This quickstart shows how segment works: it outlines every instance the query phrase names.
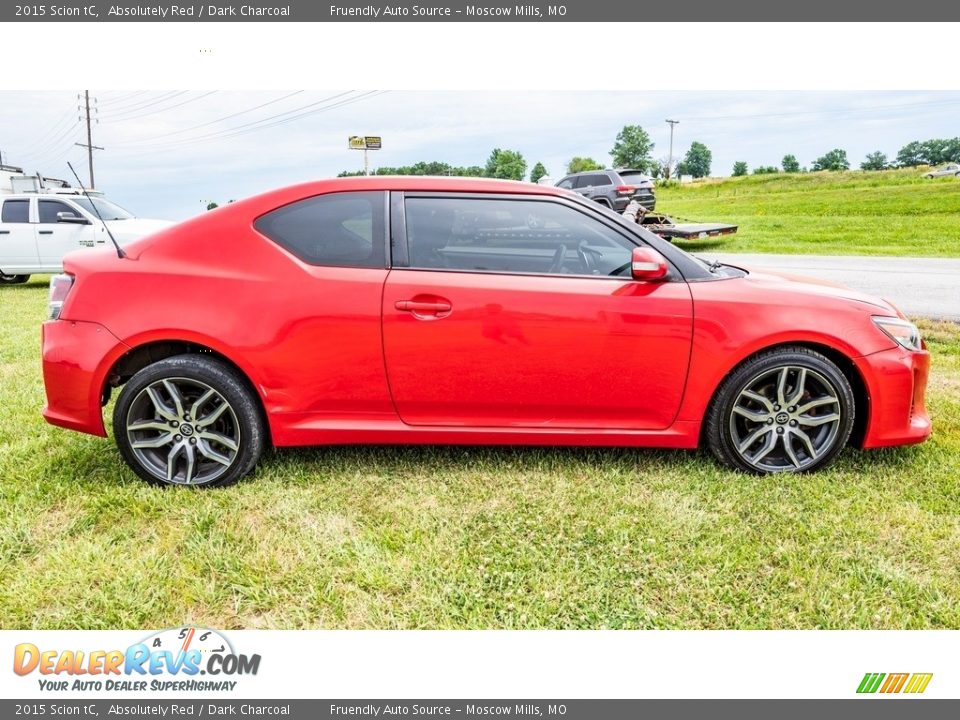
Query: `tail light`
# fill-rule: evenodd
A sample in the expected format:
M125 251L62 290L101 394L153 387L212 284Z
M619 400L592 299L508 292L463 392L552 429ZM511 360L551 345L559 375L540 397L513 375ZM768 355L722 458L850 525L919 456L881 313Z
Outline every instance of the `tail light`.
M621 194L630 194L634 193L636 189L635 186L629 185L621 185L616 188L617 192Z
M48 306L48 317L54 321L59 318L64 302L74 282L74 276L67 274L58 274L51 277L50 284Z

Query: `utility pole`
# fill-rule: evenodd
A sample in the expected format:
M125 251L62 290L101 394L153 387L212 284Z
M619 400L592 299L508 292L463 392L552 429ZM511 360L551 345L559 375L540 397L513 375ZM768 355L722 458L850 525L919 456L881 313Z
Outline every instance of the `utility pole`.
M674 126L679 123L679 121L668 119L664 122L670 123L670 145L667 170L667 178L669 181L672 172L673 150Z
M100 146L96 146L92 144L91 116L91 111L89 90L84 90L85 104L85 112L86 120L87 140L86 144L82 143L75 143L75 145L87 148L88 154L89 182L89 189L95 189L95 184L93 162L93 150L103 150L104 148Z

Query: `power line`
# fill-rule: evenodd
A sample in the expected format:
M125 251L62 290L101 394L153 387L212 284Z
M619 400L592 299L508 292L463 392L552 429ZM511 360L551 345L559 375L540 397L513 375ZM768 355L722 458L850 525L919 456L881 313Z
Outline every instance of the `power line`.
M195 102L218 92L219 91L214 90L205 93L197 97L188 99L173 105L168 106L155 110L148 111L148 112L131 116L124 117L118 122L125 122L143 118L161 112L165 112Z
M36 149L31 152L27 152L25 156L29 161L32 157L34 162L38 159L43 158L58 147L71 133L76 131L76 126L80 123L80 119L78 118L65 128L55 139Z
M175 147L218 138L232 136L238 132L250 128L257 129L256 126L276 120L332 101L354 92L354 90L348 90L293 109L264 118L221 130L189 138L158 143L146 142L143 146L148 147L164 148ZM320 108L309 112L316 112L324 108Z
M138 112L145 109L170 100L188 93L190 91L173 91L160 96L145 103L141 103L116 111L115 115L107 114L102 118L112 120L118 117L122 117L129 114Z
M160 147L155 147L138 151L134 147L132 154L125 156L131 158L147 156L177 148L191 145L201 142L208 143L214 140L225 139L285 124L308 116L326 112L389 92L385 90L381 91L373 90L354 97L343 100L290 117L277 120L269 124L250 127L241 126L208 136L193 138L166 144ZM336 98L347 93L340 93Z
M305 92L302 90L298 90L275 99L216 119L193 126L153 136L154 139L180 134L212 125L268 106ZM137 144L137 141L125 143L118 143L118 145L126 145Z
M106 106L115 104L119 102L122 103L149 92L150 91L137 91L135 92L123 94L118 97L110 98L101 101L99 105Z

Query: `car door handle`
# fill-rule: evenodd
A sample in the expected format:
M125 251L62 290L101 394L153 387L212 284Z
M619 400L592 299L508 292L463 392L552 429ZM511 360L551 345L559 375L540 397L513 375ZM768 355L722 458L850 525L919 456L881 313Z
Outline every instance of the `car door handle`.
M39 230L38 233L42 235L48 235L53 234L53 230Z
M449 302L443 301L435 301L431 302L421 301L405 300L405 301L396 301L395 306L397 310L423 314L438 313L446 313L451 311L452 306Z
M10 234L10 231L8 230L0 230L0 235L6 235Z

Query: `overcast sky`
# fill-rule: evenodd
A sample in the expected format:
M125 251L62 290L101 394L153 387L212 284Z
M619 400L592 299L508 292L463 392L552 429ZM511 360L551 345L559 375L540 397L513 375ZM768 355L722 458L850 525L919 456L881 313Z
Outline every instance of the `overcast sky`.
M93 129L93 144L105 147L94 156L97 187L139 216L180 220L202 211L208 201L223 202L287 184L335 175L343 169L362 169L363 153L346 148L349 134L375 134L383 136L383 150L371 153L371 167L437 160L456 165L483 165L494 146L520 150L530 166L540 160L558 180L572 155L589 156L606 165L616 134L624 124L641 124L656 143L654 157L667 157L669 146L668 118L680 121L675 131L674 156L682 156L693 140L704 142L713 152L713 175L729 175L734 162L742 159L750 165L778 165L784 154L793 153L804 167L833 147L845 148L855 168L867 153L880 149L891 157L909 140L960 136L960 92L493 92L313 90L251 92L94 90L97 122ZM56 177L69 177L66 161L71 160L85 183L88 179L85 151L72 143L85 142L85 127L78 119L76 91L55 92L0 92L0 151L4 162Z

